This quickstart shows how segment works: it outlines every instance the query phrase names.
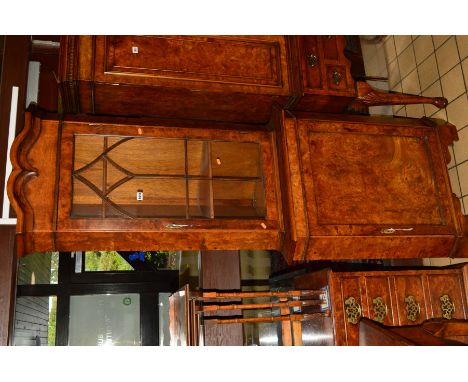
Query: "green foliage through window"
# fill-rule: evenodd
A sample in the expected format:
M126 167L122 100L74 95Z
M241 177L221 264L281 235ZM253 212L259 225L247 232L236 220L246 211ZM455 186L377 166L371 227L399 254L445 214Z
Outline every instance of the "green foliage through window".
M85 254L85 271L131 271L135 269L123 258L115 251L86 251Z
M55 346L56 332L56 323L57 301L57 296L53 296L49 298L49 310L48 331L48 346Z

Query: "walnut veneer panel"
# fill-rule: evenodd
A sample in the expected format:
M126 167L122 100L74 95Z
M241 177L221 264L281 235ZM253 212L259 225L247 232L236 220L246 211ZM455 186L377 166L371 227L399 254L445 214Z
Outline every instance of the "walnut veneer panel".
M356 133L346 134L309 131L309 150L312 181L315 187L315 201L317 209L317 221L318 225L409 224L418 224L437 225L443 223L440 212L434 172L431 167L431 159L428 155L429 150L427 141L419 137L397 137Z
M280 163L280 172L284 180L282 186L285 209L286 237L283 251L290 262L309 260L367 258L409 258L450 256L457 248L457 244L462 234L459 209L453 198L446 165L450 159L445 146L457 138L455 127L425 119L421 120L322 115L296 112L283 114L277 123L280 150L286 159Z
M128 82L148 83L152 77L151 83L162 84L169 79L173 79L189 81L205 81L209 83L221 83L243 85L281 87L283 82L281 68L284 63L281 56L284 50L284 43L282 37L257 37L244 38L234 36L230 37L176 36L108 36L96 38L97 50L104 44L104 68L99 65L95 78L99 81L107 81L106 77L122 75L121 82ZM132 78L131 74L137 75Z
M64 107L68 112L119 115L138 115L243 122L266 123L270 118L272 106L276 104L285 105L292 101L289 63L287 57L287 44L285 36L64 36L61 41L60 69L59 73L64 99Z
M453 305L453 312L450 312L450 316L456 319L467 319L466 308L467 299L465 295L463 279L461 273L440 273L438 274L428 274L427 278L429 286L429 298L433 317L442 317L444 313L442 309L442 304L441 297L447 296Z

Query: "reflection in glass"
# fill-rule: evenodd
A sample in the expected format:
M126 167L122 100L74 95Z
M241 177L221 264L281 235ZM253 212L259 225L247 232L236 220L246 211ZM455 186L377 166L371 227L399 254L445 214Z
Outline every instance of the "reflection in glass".
M140 330L140 298L139 294L114 294L112 295L99 295L71 296L70 301L69 345L90 346L132 346L141 345Z
M15 310L13 345L18 346L55 346L56 317L57 298L55 296L47 297L36 297L28 296L26 297L17 297L16 301Z
M134 269L126 260L115 251L85 251L85 271L133 271Z
M58 283L58 270L59 256L58 252L48 252L44 253L35 253L22 257L18 260L17 281L17 285L53 284Z

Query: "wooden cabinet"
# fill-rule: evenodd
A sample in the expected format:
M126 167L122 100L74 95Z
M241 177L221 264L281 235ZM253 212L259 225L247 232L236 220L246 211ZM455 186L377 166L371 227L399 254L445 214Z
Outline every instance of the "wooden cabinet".
M303 289L328 287L333 325L334 341L335 345L357 345L359 340L359 328L358 324L361 317L365 317L389 326L419 325L426 320L434 318L455 319L468 319L468 313L467 286L465 282L468 270L468 264L463 264L454 267L434 269L381 271L340 272L329 269L310 273L296 277L293 282L293 287L297 289Z
M236 125L236 131L231 125L201 124L192 122L128 120L85 118L59 120L47 117L34 117L28 113L25 128L16 141L12 151L14 170L10 182L10 196L18 215L19 253L38 251L107 250L222 249L279 248L282 233L274 133L246 130L248 126Z
M286 40L285 36L64 36L61 41L60 76L65 109L70 112L121 115L135 115L229 121L268 122L272 106L275 102L284 106L290 101L290 87Z
M291 110L343 113L350 109L366 111L365 106L393 104L430 103L443 108L447 103L446 99L387 93L373 89L366 83L353 80L350 70L351 63L344 55L346 42L344 36L165 36L63 36L61 42L59 76L64 112L103 115L149 116L235 122L268 123L275 105Z
M455 126L426 119L422 120L341 116L280 112L270 124L257 130L258 125L136 118L76 117L63 120L50 116L28 116L25 128L14 144L12 151L13 173L9 182L9 196L17 213L20 252L63 250L124 250L191 249L214 250L257 249L281 250L290 264L313 260L443 257L454 255L463 236L460 209L452 195L446 165L449 161L447 146L456 136Z
M461 214L457 200L453 198L446 165L450 160L447 145L457 138L455 127L442 121L387 118L317 115L297 112L293 114L283 112L280 118L274 122L279 132L278 139L282 193L286 232L286 238L283 249L290 262L309 260L366 258L398 258L443 257L451 255L456 248L462 233L460 222Z

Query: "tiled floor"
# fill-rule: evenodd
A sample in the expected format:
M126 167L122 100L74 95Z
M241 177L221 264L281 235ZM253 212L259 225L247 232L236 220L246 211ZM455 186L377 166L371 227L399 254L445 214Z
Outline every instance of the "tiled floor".
M452 160L448 166L453 192L460 198L463 213L468 215L468 52L468 36L399 36L386 36L378 42L371 42L366 38L361 39L365 66L367 75L388 77L388 82L380 83L380 87L396 91L434 97L442 96L448 99L449 103L446 108L440 110L432 105L420 105L398 106L379 108L371 108L370 113L375 114L390 114L417 118L425 116L447 120L458 128L459 140L451 148ZM452 263L459 262L458 259L444 259L426 259L426 265L445 265Z

